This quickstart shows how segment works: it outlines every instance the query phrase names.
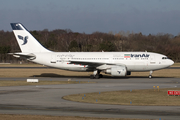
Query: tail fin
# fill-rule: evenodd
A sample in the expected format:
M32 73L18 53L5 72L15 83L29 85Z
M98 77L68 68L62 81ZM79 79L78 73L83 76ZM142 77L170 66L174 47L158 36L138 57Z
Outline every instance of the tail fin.
M29 32L21 23L11 23L11 26L13 30L15 36L20 48L23 53L27 53L40 52L50 52L50 51L43 47Z

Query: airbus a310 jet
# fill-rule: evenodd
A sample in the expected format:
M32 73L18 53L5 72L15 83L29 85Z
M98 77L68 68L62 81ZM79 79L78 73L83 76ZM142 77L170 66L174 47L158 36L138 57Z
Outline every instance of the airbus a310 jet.
M174 64L173 60L168 59L167 56L161 54L149 52L54 52L47 49L42 46L30 33L21 23L11 23L12 28L17 41L21 50L21 52L15 53L10 53L15 57L20 58L24 58L35 63L42 64L46 66L72 71L77 71L82 72L91 71L94 73L89 77L93 79L93 78L97 79L101 77L102 77L101 71L112 76L123 77L132 73L130 72L139 72L150 71L149 78L153 77L152 76L153 71L161 69L166 68Z

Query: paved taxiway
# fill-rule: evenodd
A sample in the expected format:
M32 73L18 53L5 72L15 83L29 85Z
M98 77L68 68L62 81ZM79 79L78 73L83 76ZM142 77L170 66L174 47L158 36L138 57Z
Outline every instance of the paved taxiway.
M90 84L77 84L55 85L26 86L4 87L0 87L0 113L11 114L31 114L46 115L69 116L76 116L95 117L99 117L122 118L137 118L154 119L158 119L160 118L164 120L179 120L180 116L180 106L136 106L128 105L130 106L120 105L110 105L98 104L82 103L63 100L62 97L68 95L72 94L85 93L97 92L110 91L122 90L145 89L151 89L155 86L160 86L160 88L169 88L180 87L180 78L155 78L151 79L145 78L136 78L105 78L94 80L87 78L71 78L72 81L94 81L98 83ZM37 78L40 80L51 80L56 81L54 80L63 81L69 78ZM8 80L26 80L26 78L6 78ZM0 81L5 79L5 78L0 78ZM133 99L132 102L133 105Z

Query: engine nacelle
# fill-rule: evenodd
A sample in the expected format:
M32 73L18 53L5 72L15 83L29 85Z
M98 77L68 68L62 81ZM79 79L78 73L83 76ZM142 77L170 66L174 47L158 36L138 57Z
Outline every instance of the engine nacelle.
M110 69L106 69L105 72L107 74L111 74L113 76L126 76L127 75L127 71L125 66L116 66L112 67Z

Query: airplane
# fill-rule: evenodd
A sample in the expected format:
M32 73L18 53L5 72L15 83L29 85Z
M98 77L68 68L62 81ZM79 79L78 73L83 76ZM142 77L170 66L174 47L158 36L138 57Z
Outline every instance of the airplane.
M146 52L90 52L54 52L47 49L42 46L30 33L21 23L10 23L13 30L13 32L21 50L21 52L15 53L9 53L15 57L19 58L23 58L35 63L41 64L47 66L61 69L71 71L88 72L90 71L94 73L89 77L92 79L98 79L102 77L104 77L100 73L102 72L106 74L110 74L113 77L124 77L128 75L131 75L131 72L139 72L150 71L149 78L152 78L152 75L153 71L163 69L169 67L174 64L174 62L166 56L161 54L150 52L144 51Z

